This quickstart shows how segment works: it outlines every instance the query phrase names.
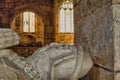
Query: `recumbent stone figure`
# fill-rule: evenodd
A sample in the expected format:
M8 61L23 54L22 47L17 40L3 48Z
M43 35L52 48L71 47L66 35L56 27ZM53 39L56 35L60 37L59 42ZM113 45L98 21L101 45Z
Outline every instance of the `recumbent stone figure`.
M84 75L88 73L88 72L91 68L93 64L92 60L89 54L85 53L80 45L77 46L73 45L67 45L55 43L51 43L51 44L46 46L42 48L37 49L31 57L25 58L18 56L16 53L9 49L6 49L6 48L19 44L19 36L14 32L10 29L0 29L0 80L77 80L84 76Z

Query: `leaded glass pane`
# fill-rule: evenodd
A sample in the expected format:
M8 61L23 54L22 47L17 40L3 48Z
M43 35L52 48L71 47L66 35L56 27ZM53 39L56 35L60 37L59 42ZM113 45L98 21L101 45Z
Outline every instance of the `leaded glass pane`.
M24 12L23 15L23 32L29 32L29 21L28 16L28 12Z
M61 3L60 9L60 13L59 24L60 22L59 28L60 32L74 32L74 28L72 27L74 27L73 22L73 3L68 0L65 1L65 3L64 1L62 5Z
M30 32L35 32L35 14L34 13L30 13Z

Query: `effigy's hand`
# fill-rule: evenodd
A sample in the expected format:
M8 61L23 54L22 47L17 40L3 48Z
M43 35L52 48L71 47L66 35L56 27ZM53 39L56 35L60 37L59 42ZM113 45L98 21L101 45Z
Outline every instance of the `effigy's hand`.
M20 38L17 33L16 33L10 29L4 28L0 28L0 49L2 49L14 46L15 45L19 44L19 40Z

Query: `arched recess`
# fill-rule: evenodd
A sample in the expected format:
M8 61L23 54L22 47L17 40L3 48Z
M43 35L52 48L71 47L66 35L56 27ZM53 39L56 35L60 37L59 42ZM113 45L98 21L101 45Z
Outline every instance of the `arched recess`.
M48 10L42 9L42 8L32 4L23 4L22 6L18 6L10 10L10 15L13 16L9 19L11 19L10 22L11 24L13 20L16 16L17 15L21 13L22 12L28 11L33 12L38 15L41 19L44 25L44 44L42 45L46 45L54 41L54 34L52 33L54 33L53 18L52 14L53 14L52 10Z
M11 18L11 29L18 33L20 36L20 44L18 46L12 47L12 50L18 53L18 55L22 56L27 57L33 54L37 48L38 49L40 46L41 48L44 44L44 24L40 16L39 17L36 13L26 10L28 11L22 12L20 13L15 15L13 18L12 20ZM31 14L30 13L34 14L34 18L36 19L32 20L34 21L34 28L35 30L31 32L32 31L29 31L25 32L23 27L25 27L24 24L25 23L24 18L24 16L25 18L24 13L28 13ZM30 16L31 16L30 14L28 20L29 18L29 21L32 21L31 17ZM32 23L28 22L29 28L30 26L30 24Z
M23 12L22 12L18 14L13 18L15 19L12 19L11 24L11 29L18 33L19 34L21 38L20 39L20 43L23 44L25 43L26 44L41 43L42 45L40 46L44 45L44 26L43 22L39 16L33 12L27 11ZM27 29L29 31L24 31ZM27 17L27 21L26 19Z
M18 6L10 10L11 20L10 18L11 27L14 31L12 24L13 26L13 22L16 17L20 14L27 11L30 12L36 13L34 14L38 16L39 16L39 18L41 22L41 24L37 27L43 30L41 31L44 31L44 28L47 23L45 22L47 21L46 16L47 15L46 11L43 10L39 8L35 5L31 4L23 4L22 6ZM44 45L44 32L40 33L41 34L37 33L35 35L37 34L37 38L38 37L41 39L37 39L37 43L39 40L43 43L41 44ZM36 36L32 35L32 36L36 38ZM39 27L40 25L41 27L42 28ZM38 28L37 30L39 30ZM29 35L31 35L30 33ZM34 7L33 8L33 6L34 6ZM23 35L22 34L22 36L23 36Z
M46 45L52 42L53 42L54 38L53 40L54 35L53 37L54 30L52 21L53 19L52 14L52 10L47 10L40 8L43 6L38 6L34 4L30 3L29 4L25 4L15 7L14 8L10 10L10 17L11 29L13 24L11 23L15 20L14 19L17 15L27 11L28 12L32 12L39 16L44 28L43 27L41 31L40 30L41 28L39 27L40 29L36 29L40 31L39 32L44 31L44 35L43 33L41 37L41 33L39 36L38 33L34 34L29 34L31 33L27 34L22 33L18 34L22 36L21 37L29 39L28 40L28 41L29 42L33 42L31 41L29 41L30 39L32 39L32 40L37 42L37 44L35 45L41 44L42 41L42 46ZM17 48L16 46L13 48L15 52L16 51L20 56L24 56L25 57L29 56L34 53L34 51L38 48L40 47L38 46L37 48L33 49L35 48L32 48L37 46L32 46L32 47L31 49L31 44L26 47L25 48L26 44L25 43L25 45L19 48ZM27 40L25 41L22 41L26 43L27 43L27 41ZM19 47L19 45L17 46Z

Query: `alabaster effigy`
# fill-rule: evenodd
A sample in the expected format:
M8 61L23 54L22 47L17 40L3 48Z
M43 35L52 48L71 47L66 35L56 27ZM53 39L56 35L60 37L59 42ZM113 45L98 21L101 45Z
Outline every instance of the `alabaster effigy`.
M16 53L9 49L6 49L6 48L19 44L19 36L14 32L10 29L0 29L0 80L77 80L84 76L84 75L88 73L88 72L91 68L93 64L92 60L89 54L85 53L81 46L79 45L67 45L55 43L52 43L41 48L38 48L33 54L33 55L26 58L18 56L17 53Z

